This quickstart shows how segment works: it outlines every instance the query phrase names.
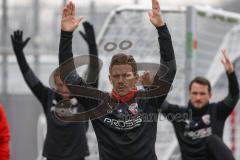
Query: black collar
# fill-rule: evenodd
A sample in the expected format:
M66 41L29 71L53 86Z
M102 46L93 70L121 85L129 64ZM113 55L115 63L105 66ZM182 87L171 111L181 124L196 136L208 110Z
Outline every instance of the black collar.
M204 106L201 108L200 109L193 106L191 102L189 101L188 105L188 109L191 110L193 116L201 116L207 113L209 108L209 103L208 103Z

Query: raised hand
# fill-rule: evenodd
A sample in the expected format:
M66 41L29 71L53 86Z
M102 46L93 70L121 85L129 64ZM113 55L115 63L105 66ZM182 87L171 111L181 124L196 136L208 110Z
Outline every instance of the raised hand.
M28 37L24 42L23 37L23 31L19 30L16 31L14 31L12 36L11 34L11 39L13 47L15 53L18 53L18 51L23 51L24 47L26 46L30 39L30 37Z
M223 64L225 69L228 74L233 72L234 70L233 64L232 63L229 57L229 55L226 49L222 49L223 57L221 60L222 64Z
M89 22L85 21L84 23L83 21L83 25L85 33L84 33L81 31L79 31L80 34L87 43L89 48L89 54L93 56L98 56L98 51L96 42L95 38L94 27ZM87 72L85 72L85 76L87 80L88 83L92 86L96 88L97 88L98 84L98 78L97 78L99 70L99 63L97 60L92 57L90 57L90 61L88 67Z
M153 82L153 78L151 76L149 71L145 71L143 74L144 75L141 75L139 79L142 85L145 86L152 85Z
M85 34L81 31L79 31L79 33L84 39L88 44L90 48L91 47L94 46L92 45L96 46L96 42L95 37L94 28L89 22L85 21L84 23L83 21L83 25L85 33Z
M61 24L61 28L63 31L72 32L76 29L84 17L83 16L77 17L76 16L76 11L75 4L71 1L66 5L65 5L62 16Z
M160 12L160 6L158 0L152 0L152 10L148 12L149 17L151 22L154 26L159 27L164 25L164 22Z

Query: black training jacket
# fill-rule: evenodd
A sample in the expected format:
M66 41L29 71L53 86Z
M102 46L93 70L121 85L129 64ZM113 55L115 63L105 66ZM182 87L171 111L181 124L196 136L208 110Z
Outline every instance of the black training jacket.
M97 138L99 150L99 154L100 160L155 160L157 159L155 151L156 134L157 128L157 117L159 112L159 108L166 97L171 87L176 71L176 65L173 47L171 38L170 34L166 25L157 28L157 30L159 37L158 39L160 47L160 63L162 64L159 68L154 80L153 86L160 87L159 94L162 92L162 95L157 95L147 90L138 90L136 97L131 100L125 104L117 102L115 99L114 101L110 95L109 98L114 103L111 103L113 109L111 113L91 121ZM70 37L68 42L72 41L72 38ZM66 50L66 55L70 53L70 52ZM71 45L70 42L65 44Z
M87 122L78 123L74 123L64 122L56 118L54 114L54 110L56 105L62 98L59 94L56 93L52 90L41 83L41 82L33 72L29 66L25 58L23 51L19 50L16 54L17 59L20 69L27 84L33 93L37 98L42 105L47 121L47 132L43 150L43 156L49 159L58 160L78 160L90 154L89 153L86 136L87 126ZM61 34L60 48L60 54L66 49L64 48L66 40L68 40L68 35L67 37ZM83 108L79 102L73 107L79 108Z
M227 74L229 86L229 92L227 96L222 100L216 103L210 103L200 109L197 109L192 106L190 102L189 102L188 106L184 107L180 107L179 105L171 104L165 101L162 106L161 110L165 117L172 117L169 115L174 115L175 118L167 119L172 122L179 143L182 156L182 160L208 160L210 156L206 148L207 138L213 134L219 136L221 139L223 135L224 125L227 118L229 116L236 105L239 98L239 87L236 75L234 72L230 74Z

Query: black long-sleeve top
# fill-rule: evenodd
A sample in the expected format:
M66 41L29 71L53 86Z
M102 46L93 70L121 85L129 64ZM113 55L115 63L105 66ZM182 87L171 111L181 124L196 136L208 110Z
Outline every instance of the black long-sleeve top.
M23 51L17 51L16 55L19 66L23 76L27 84L33 93L37 98L42 105L47 121L47 133L44 145L43 155L49 159L60 160L77 160L82 158L89 154L87 145L86 132L86 127L85 123L74 123L64 122L56 118L54 114L55 105L62 99L62 97L44 85L42 83L33 72L29 66L25 58ZM82 104L79 103L75 106L77 107ZM60 52L62 51L61 44L60 46Z
M209 136L213 134L219 136L221 139L223 135L224 125L227 118L231 113L238 101L239 97L239 86L237 78L235 72L227 74L229 86L229 92L227 96L222 100L216 103L209 103L201 109L195 109L189 101L188 106L180 107L179 105L171 104L165 101L162 106L162 113L166 116L173 115L177 119L169 119L172 123L179 143L182 156L182 160L190 160L194 159L199 160L208 160L209 155L208 154L206 147L207 140Z
M110 104L114 106L112 112L102 116L94 120L92 120L92 124L97 138L99 148L100 160L150 160L157 159L155 152L155 146L157 126L157 119L153 119L149 121L143 116L155 114L157 118L159 111L159 107L165 99L171 87L176 71L176 65L173 47L170 34L166 25L157 28L159 39L158 37L160 48L161 64L165 66L163 70L161 65L154 79L154 85L166 90L163 95L156 95L151 92L147 91L138 91L136 97L126 103L119 103L116 101ZM71 38L65 44L71 45ZM69 50L64 51L66 54L70 53ZM71 46L65 47L71 49ZM147 97L142 97L145 95Z

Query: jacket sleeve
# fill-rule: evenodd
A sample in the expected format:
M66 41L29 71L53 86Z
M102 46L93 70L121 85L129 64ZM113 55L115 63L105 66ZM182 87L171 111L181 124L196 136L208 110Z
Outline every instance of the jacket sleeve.
M158 108L160 108L162 104L170 90L176 73L176 64L173 46L172 43L171 36L167 27L166 24L164 26L160 27L157 28L158 33L159 37L158 39L160 48L160 66L154 78L153 82L153 86L157 86L159 91L157 91L158 95L153 95L151 100L152 104Z
M228 95L221 101L217 103L217 116L220 118L227 118L229 116L236 105L238 101L239 97L239 86L236 74L234 73L236 72L231 72L233 73L227 74L227 75L229 87L228 88Z
M73 32L71 32L61 31L61 35L59 47L59 65L63 64L65 62L70 59L72 59L72 61L67 61L72 64L67 65L71 68L68 70L74 71L72 72L71 72L66 81L68 83L77 85L76 84L83 86L88 86L88 85L85 80L81 77L80 77L75 68L74 62L73 58L72 45ZM93 72L97 69L92 69L91 66L93 62L91 61L91 57L90 59L90 64L88 68L88 73L87 82L91 81L92 77L97 77L96 72ZM96 50L90 49L89 48L90 53L90 55L97 55ZM90 83L90 86L97 87L97 81L93 83ZM90 46L88 47L91 48Z
M73 61L68 61L69 59L73 59L72 46L72 44L73 32L69 32L61 31L61 34L59 48L59 65L63 64L67 61L71 63L66 66L69 66L71 71L72 71L68 77L67 75L67 79L63 80L68 83L66 84L74 85L73 87L69 86L68 87L71 93L75 95L79 95L77 97L79 101L83 106L86 111L91 110L89 109L93 108L98 105L98 102L97 101L86 97L81 94L80 93L77 88L80 87L84 87L80 89L86 91L87 89L88 88L92 88L90 87L97 88L97 82L96 82L88 84L86 82L83 78L79 76L77 72ZM88 71L88 75L89 75L87 79L88 83L90 81L91 83L91 80L88 81L90 75L91 78L90 79L94 76L98 76L93 74L95 74L96 73L92 73L91 66L96 61L92 62L90 57L90 69ZM90 53L90 55L97 56L97 54L95 50L89 49ZM61 69L60 72L61 74Z
M46 110L47 102L48 94L50 89L47 87L43 85L43 84L34 73L30 67L29 66L24 55L23 51L19 51L14 51L18 53L15 53L17 60L19 66L24 79L28 86L32 92L37 98L41 103L44 109L45 110Z
M160 110L159 110L162 115L168 120L171 122L182 122L186 120L187 119L191 119L192 114L191 111L192 110L189 110L185 107L181 107L178 105L169 103L169 102L165 100L162 104Z

